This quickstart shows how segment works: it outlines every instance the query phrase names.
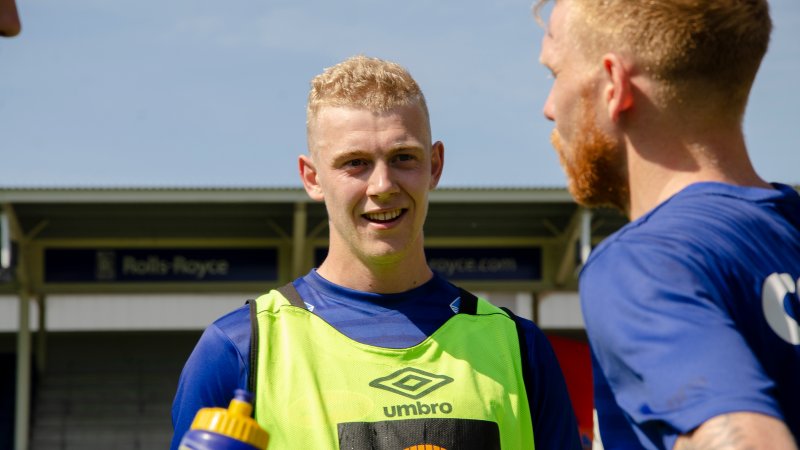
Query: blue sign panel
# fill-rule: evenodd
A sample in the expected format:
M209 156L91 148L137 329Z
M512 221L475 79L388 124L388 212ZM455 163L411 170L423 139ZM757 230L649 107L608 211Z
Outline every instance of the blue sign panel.
M447 247L425 248L426 257L431 269L450 280L475 281L536 281L541 280L542 264L541 248L532 246L524 247L481 247L469 248L459 247L455 248ZM327 255L327 248L318 248L315 252L315 259L317 268Z
M450 280L483 281L536 281L541 279L541 248L532 247L498 248L426 248L426 256L431 269Z
M228 249L224 248L157 248L153 249L131 248L59 249L45 249L45 281L52 283L123 282L225 282L277 281L277 250L273 248Z

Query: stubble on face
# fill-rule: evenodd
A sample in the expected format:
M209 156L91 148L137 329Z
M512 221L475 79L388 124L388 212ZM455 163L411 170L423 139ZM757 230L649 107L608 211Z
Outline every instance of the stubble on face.
M593 114L593 103L588 92L584 92L581 97L581 109L573 142L565 143L556 128L551 135L551 143L558 153L561 164L565 170L568 180L568 188L571 194L578 203L589 207L612 206L626 213L630 206L630 195L628 185L626 163L624 153L617 139L599 129Z

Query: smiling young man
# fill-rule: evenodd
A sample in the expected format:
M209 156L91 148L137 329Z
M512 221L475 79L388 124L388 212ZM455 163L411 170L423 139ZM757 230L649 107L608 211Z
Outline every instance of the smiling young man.
M307 109L308 154L299 157L299 172L309 197L325 203L329 221L329 249L323 264L306 275L217 320L204 333L183 370L173 406L174 450L199 407L227 405L234 389L246 387L255 393L255 419L270 433L270 449L391 449L414 448L480 449L580 449L577 426L560 368L545 337L532 322L516 318L456 287L431 271L425 259L423 232L430 192L439 182L444 162L444 144L432 141L429 117L423 93L405 69L390 62L358 55L332 67L313 79Z
M769 42L771 23L766 0L556 0L542 44L541 62L553 72L554 81L543 113L556 124L551 138L569 179L569 189L578 202L588 206L611 205L625 212L632 221L596 248L581 272L579 287L584 318L593 354L597 449L797 449L800 429L800 198L792 187L762 180L750 163L741 126L750 89Z

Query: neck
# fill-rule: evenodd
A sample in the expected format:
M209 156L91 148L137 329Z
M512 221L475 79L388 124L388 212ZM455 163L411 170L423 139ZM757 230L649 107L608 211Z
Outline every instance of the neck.
M630 200L629 219L635 220L689 185L700 182L718 182L742 186L752 186L770 188L772 187L757 175L748 156L743 135L739 127L714 129L706 127L700 132L685 132L678 134L671 134L661 130L674 130L679 128L663 126L657 132L651 129L637 135L627 135L629 185L631 195Z
M360 291L386 294L404 292L422 285L431 279L433 274L427 263L422 248L413 255L406 255L396 258L370 258L348 253L342 254L331 248L328 255L317 271L325 279L341 286Z

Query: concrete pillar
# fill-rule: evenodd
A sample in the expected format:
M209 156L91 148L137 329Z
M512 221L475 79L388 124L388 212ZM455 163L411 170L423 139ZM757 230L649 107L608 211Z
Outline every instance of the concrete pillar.
M582 207L581 214L580 250L581 264L586 263L592 249L591 242L591 228L592 214L591 210Z
M30 325L30 294L25 290L19 292L19 327L17 343L17 360L15 428L15 450L28 450L30 417L31 368L31 342Z
M46 322L46 295L41 294L37 296L38 314L38 327L36 345L36 363L37 373L42 376L46 368L46 339L47 335Z

